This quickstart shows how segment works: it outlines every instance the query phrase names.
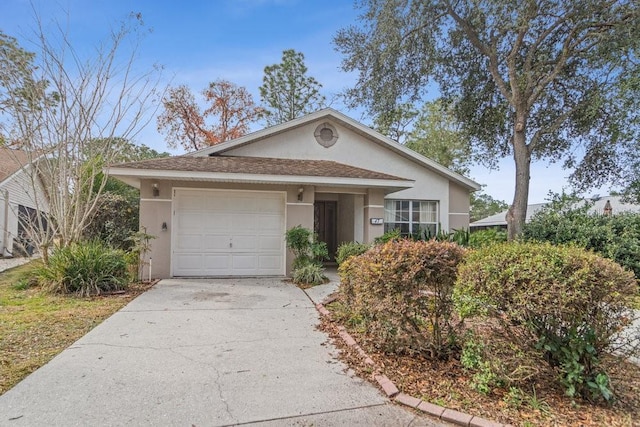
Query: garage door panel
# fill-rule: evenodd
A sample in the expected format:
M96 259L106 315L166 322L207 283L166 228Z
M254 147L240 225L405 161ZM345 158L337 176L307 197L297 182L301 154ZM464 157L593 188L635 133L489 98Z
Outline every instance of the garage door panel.
M190 209L197 210L201 210L206 208L205 200L200 197L196 195L191 195L186 193L182 193L178 198L177 196L177 200L180 206L187 207L187 205Z
M231 254L208 254L203 256L203 267L202 265L203 273L200 275L226 275L229 270L231 266Z
M177 217L176 226L183 230L189 230L198 229L197 224L200 224L202 221L202 214L199 212L190 211L186 211L182 210Z
M274 270L280 269L281 259L279 255L276 254L272 255L261 255L259 258L259 265L261 269L265 269Z
M261 236L258 240L257 250L261 252L269 251L274 252L278 252L278 253L282 252L283 248L283 244L281 236Z
M232 225L232 219L233 215L229 213L222 213L206 212L202 214L201 222L202 221L204 222L206 231L224 231L228 232ZM202 226L199 227L196 225L200 223L196 223L192 226L202 229Z
M257 227L255 219L255 213L236 213L233 217L231 221L231 227L235 234L254 234Z
M285 202L284 193L219 191L203 190L179 189L175 192L174 202L175 216L174 221L173 276L191 276L270 275L280 275L284 273L284 222Z
M256 228L260 229L264 231L268 231L271 233L282 233L281 215L271 215L261 214L256 217L257 222Z
M186 252L196 252L202 250L202 236L198 234L199 235L187 234L181 234L176 240L175 245L175 249Z
M190 271L195 272L201 270L202 266L202 255L193 253L187 253L181 254L174 255L174 261L181 271L189 272Z
M237 235L233 235L233 252L250 252L254 253L259 251L258 242L259 237L251 235L247 236Z
M261 200L260 210L267 212L279 212L283 211L282 201L281 198L275 196L273 197L266 197Z
M232 267L234 271L240 272L240 274L252 272L258 269L258 255L249 253L250 254L232 254Z
M203 237L202 247L203 251L207 252L212 251L216 251L228 252L229 250L231 241L228 235L226 234L208 234Z

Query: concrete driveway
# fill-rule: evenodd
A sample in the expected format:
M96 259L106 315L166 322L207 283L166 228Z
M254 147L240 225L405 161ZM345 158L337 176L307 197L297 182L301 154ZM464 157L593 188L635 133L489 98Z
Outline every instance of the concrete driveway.
M443 424L415 414L389 402L376 388L346 371L346 367L334 357L337 351L315 327L319 319L312 303L303 291L278 279L181 280L164 280L125 307L0 398L0 426L141 425L212 426L245 424L318 426L329 425L439 426Z

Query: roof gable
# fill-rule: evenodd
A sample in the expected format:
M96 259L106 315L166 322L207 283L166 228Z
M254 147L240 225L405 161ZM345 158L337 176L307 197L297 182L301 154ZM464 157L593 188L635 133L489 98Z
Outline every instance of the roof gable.
M398 155L414 162L425 169L444 177L472 191L478 190L481 186L472 180L454 172L432 160L413 151L368 127L331 108L327 108L293 120L288 122L257 131L239 138L221 143L190 154L188 156L221 156L258 142L316 122L328 121L336 123L362 136L367 140L380 146Z

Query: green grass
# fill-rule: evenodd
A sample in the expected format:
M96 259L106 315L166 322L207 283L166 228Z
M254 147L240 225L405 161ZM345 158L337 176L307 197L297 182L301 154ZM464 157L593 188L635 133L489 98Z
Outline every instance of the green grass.
M30 286L30 278L39 261L34 262L0 273L0 394L4 393L25 377L51 359L146 289L141 286L131 286L127 294L86 298L50 294L37 287Z

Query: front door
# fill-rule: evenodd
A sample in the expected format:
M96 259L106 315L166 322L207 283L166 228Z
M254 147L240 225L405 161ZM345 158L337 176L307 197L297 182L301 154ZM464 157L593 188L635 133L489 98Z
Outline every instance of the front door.
M319 241L326 243L329 253L330 261L334 261L337 248L337 201L316 201L314 204L314 231L317 233Z

